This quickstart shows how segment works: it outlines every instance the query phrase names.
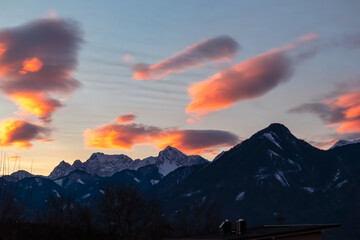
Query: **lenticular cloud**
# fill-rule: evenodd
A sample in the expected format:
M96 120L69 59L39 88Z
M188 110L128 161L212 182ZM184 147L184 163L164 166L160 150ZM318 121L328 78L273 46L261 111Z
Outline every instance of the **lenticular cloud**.
M176 53L173 57L163 60L156 64L152 65L142 63L134 64L133 69L134 73L133 78L137 80L159 79L166 75L183 72L191 68L197 68L209 62L217 62L231 60L236 54L239 48L239 44L235 40L228 36L219 36L212 38L206 39L198 43L191 46L180 52Z
M162 149L169 145L175 147L188 154L194 154L213 153L218 151L222 147L234 146L239 140L237 136L227 131L215 130L190 130L168 129L163 129L153 126L132 123L128 124L121 124L117 119L116 121L94 129L89 129L85 130L84 135L85 144L87 148L114 149L119 149L130 150L137 145L150 145L155 147L158 149Z

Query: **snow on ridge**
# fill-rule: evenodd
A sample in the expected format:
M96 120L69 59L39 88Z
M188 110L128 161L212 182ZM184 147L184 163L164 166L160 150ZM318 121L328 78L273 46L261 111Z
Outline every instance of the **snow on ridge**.
M312 187L303 187L302 189L310 193L312 193L316 190Z
M78 179L77 182L81 184L86 184L80 179Z
M340 188L349 181L346 179L336 185L335 188L339 189Z
M282 172L277 172L274 174L275 178L285 187L290 185L289 184L287 180L284 176Z
M289 159L287 159L290 164L297 167L299 172L300 170L301 172L302 168L300 165L301 164L299 164L288 158Z
M340 173L341 173L340 169L338 169L333 179L333 182L337 181L340 177Z
M165 176L179 167L181 167L175 162L171 163L168 161L164 161L159 167L159 173L163 175L164 176Z
M337 141L332 147L329 148L332 149L338 147L344 146L346 145L360 143L360 139L356 139L358 140L341 140Z
M268 152L269 155L272 160L274 156L280 158L282 158L280 155L273 151L269 149Z
M53 191L56 195L58 199L59 198L61 197L57 190L52 190L52 193Z
M239 192L235 198L236 201L240 201L243 200L244 196L245 196L245 192L240 192L240 194Z
M85 199L91 196L91 195L92 194L89 193L85 194L83 197L82 195L82 199Z
M139 183L140 183L140 180L138 178L134 177L133 180Z
M276 134L270 131L269 133L263 133L263 137L264 137L274 144L279 148L282 150L283 150L283 149L277 141L275 140L273 135L277 135Z
M200 193L200 190L198 190L194 192L190 192L188 193L183 195L183 197L190 197L196 194Z
M150 180L151 184L154 185L158 183L159 181L160 180L155 180L154 179Z
M60 186L62 186L63 182L63 179L61 178L53 181Z

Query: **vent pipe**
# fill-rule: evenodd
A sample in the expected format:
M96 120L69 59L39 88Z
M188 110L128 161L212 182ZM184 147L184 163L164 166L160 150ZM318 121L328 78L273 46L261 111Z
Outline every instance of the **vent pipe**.
M246 232L246 221L242 219L240 219L236 221L236 233L240 235L245 234Z

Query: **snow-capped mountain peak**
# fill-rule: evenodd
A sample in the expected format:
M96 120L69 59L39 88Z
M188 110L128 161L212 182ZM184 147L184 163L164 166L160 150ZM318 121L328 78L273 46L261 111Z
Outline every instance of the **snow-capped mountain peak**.
M358 140L340 140L335 143L330 149L332 149L338 147L344 146L346 145L360 143L360 139L356 139Z
M55 179L61 176L67 175L72 170L71 165L63 160L62 160L59 165L56 166L50 174L49 177L51 179Z
M208 161L198 155L191 155L189 156L183 153L174 147L168 146L164 150L160 151L158 157L149 157L142 160L139 159L133 160L125 154L114 155L110 155L98 152L92 154L88 160L84 162L77 160L71 165L63 161L53 170L49 176L49 178L54 179L64 176L74 170L81 170L91 174L96 174L100 176L110 176L117 172L127 169L132 170L136 170L143 166L152 165L156 165L163 176L167 175L170 172L181 166L188 166L205 163Z
M160 151L158 157L158 163L161 163L165 161L173 162L177 162L187 158L187 155L186 155L177 149L173 147L169 146L167 146L164 150Z

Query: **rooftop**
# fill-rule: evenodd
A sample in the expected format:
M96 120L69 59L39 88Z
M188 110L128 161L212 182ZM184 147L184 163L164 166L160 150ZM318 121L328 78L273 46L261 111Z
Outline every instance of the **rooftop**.
M199 239L214 239L235 240L258 239L273 237L289 236L294 235L298 235L317 232L321 232L324 230L336 228L340 226L340 224L318 224L316 225L267 225L255 227L251 227L247 228L245 234L239 235L234 232L228 235L222 236L218 234L211 235L205 236L200 236L185 238L181 238L182 240Z

